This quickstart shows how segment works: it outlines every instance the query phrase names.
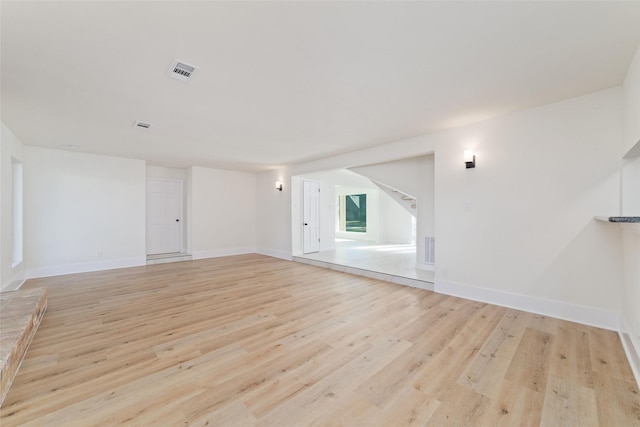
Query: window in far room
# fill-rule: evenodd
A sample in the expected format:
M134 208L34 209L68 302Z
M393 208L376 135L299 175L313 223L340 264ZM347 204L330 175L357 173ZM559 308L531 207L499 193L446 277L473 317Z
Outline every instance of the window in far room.
M339 231L348 232L355 232L366 233L366 194L356 194L354 195L341 195L338 197L339 221Z

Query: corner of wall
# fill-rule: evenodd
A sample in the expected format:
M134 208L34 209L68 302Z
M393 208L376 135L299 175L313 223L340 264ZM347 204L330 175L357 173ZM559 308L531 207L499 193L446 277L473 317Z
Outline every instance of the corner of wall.
M295 200L298 188L296 180L291 174L289 168L285 167L279 169L266 171L256 174L255 213L255 244L258 249L256 253L287 259L291 256L292 243L295 238L295 231L292 227L292 196ZM277 180L283 184L283 191L276 191L273 186Z
M291 252L276 250L265 248L257 248L255 253L259 254L272 257L290 261L294 258L293 257Z
M620 339L624 350L633 373L637 384L640 385L640 348L637 347L629 332L629 328L624 319L622 319L621 324L622 322L621 329L619 332Z
M24 257L22 262L16 266L12 265L13 251L13 230L14 224L13 217L14 213L13 208L13 159L24 162L24 145L18 138L4 123L0 121L0 137L3 141L0 145L0 215L0 291L17 290L25 280Z
M16 274L11 277L4 283L3 282L0 291L1 292L16 291L24 284L26 280L26 276L24 273L24 269L21 269L18 274Z

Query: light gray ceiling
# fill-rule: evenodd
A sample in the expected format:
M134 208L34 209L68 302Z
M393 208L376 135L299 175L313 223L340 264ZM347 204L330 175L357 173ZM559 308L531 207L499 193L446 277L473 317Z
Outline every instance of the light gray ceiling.
M172 166L200 165L252 171L324 157L476 121L620 85L640 40L640 2L188 2L19 2L1 1L1 119L28 145L145 159L156 164ZM187 84L168 77L167 70L174 57L200 68ZM133 128L135 119L153 124L147 131Z

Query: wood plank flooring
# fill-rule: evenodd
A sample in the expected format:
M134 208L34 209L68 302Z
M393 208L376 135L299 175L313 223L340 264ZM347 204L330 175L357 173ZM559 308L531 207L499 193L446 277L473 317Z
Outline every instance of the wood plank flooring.
M94 426L121 425L162 426L392 426L415 425L452 426L640 426L640 396L618 338L614 332L259 255L238 256L30 280L24 287L48 286L49 307L0 413L0 425Z

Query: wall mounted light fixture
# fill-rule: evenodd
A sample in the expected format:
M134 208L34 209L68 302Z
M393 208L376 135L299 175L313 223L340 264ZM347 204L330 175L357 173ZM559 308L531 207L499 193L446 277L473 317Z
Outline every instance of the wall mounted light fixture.
M465 164L467 169L471 168L475 168L475 155L473 150L465 150L464 153L464 158Z
M278 191L282 191L283 189L283 184L281 182L277 181L275 183L275 189Z

